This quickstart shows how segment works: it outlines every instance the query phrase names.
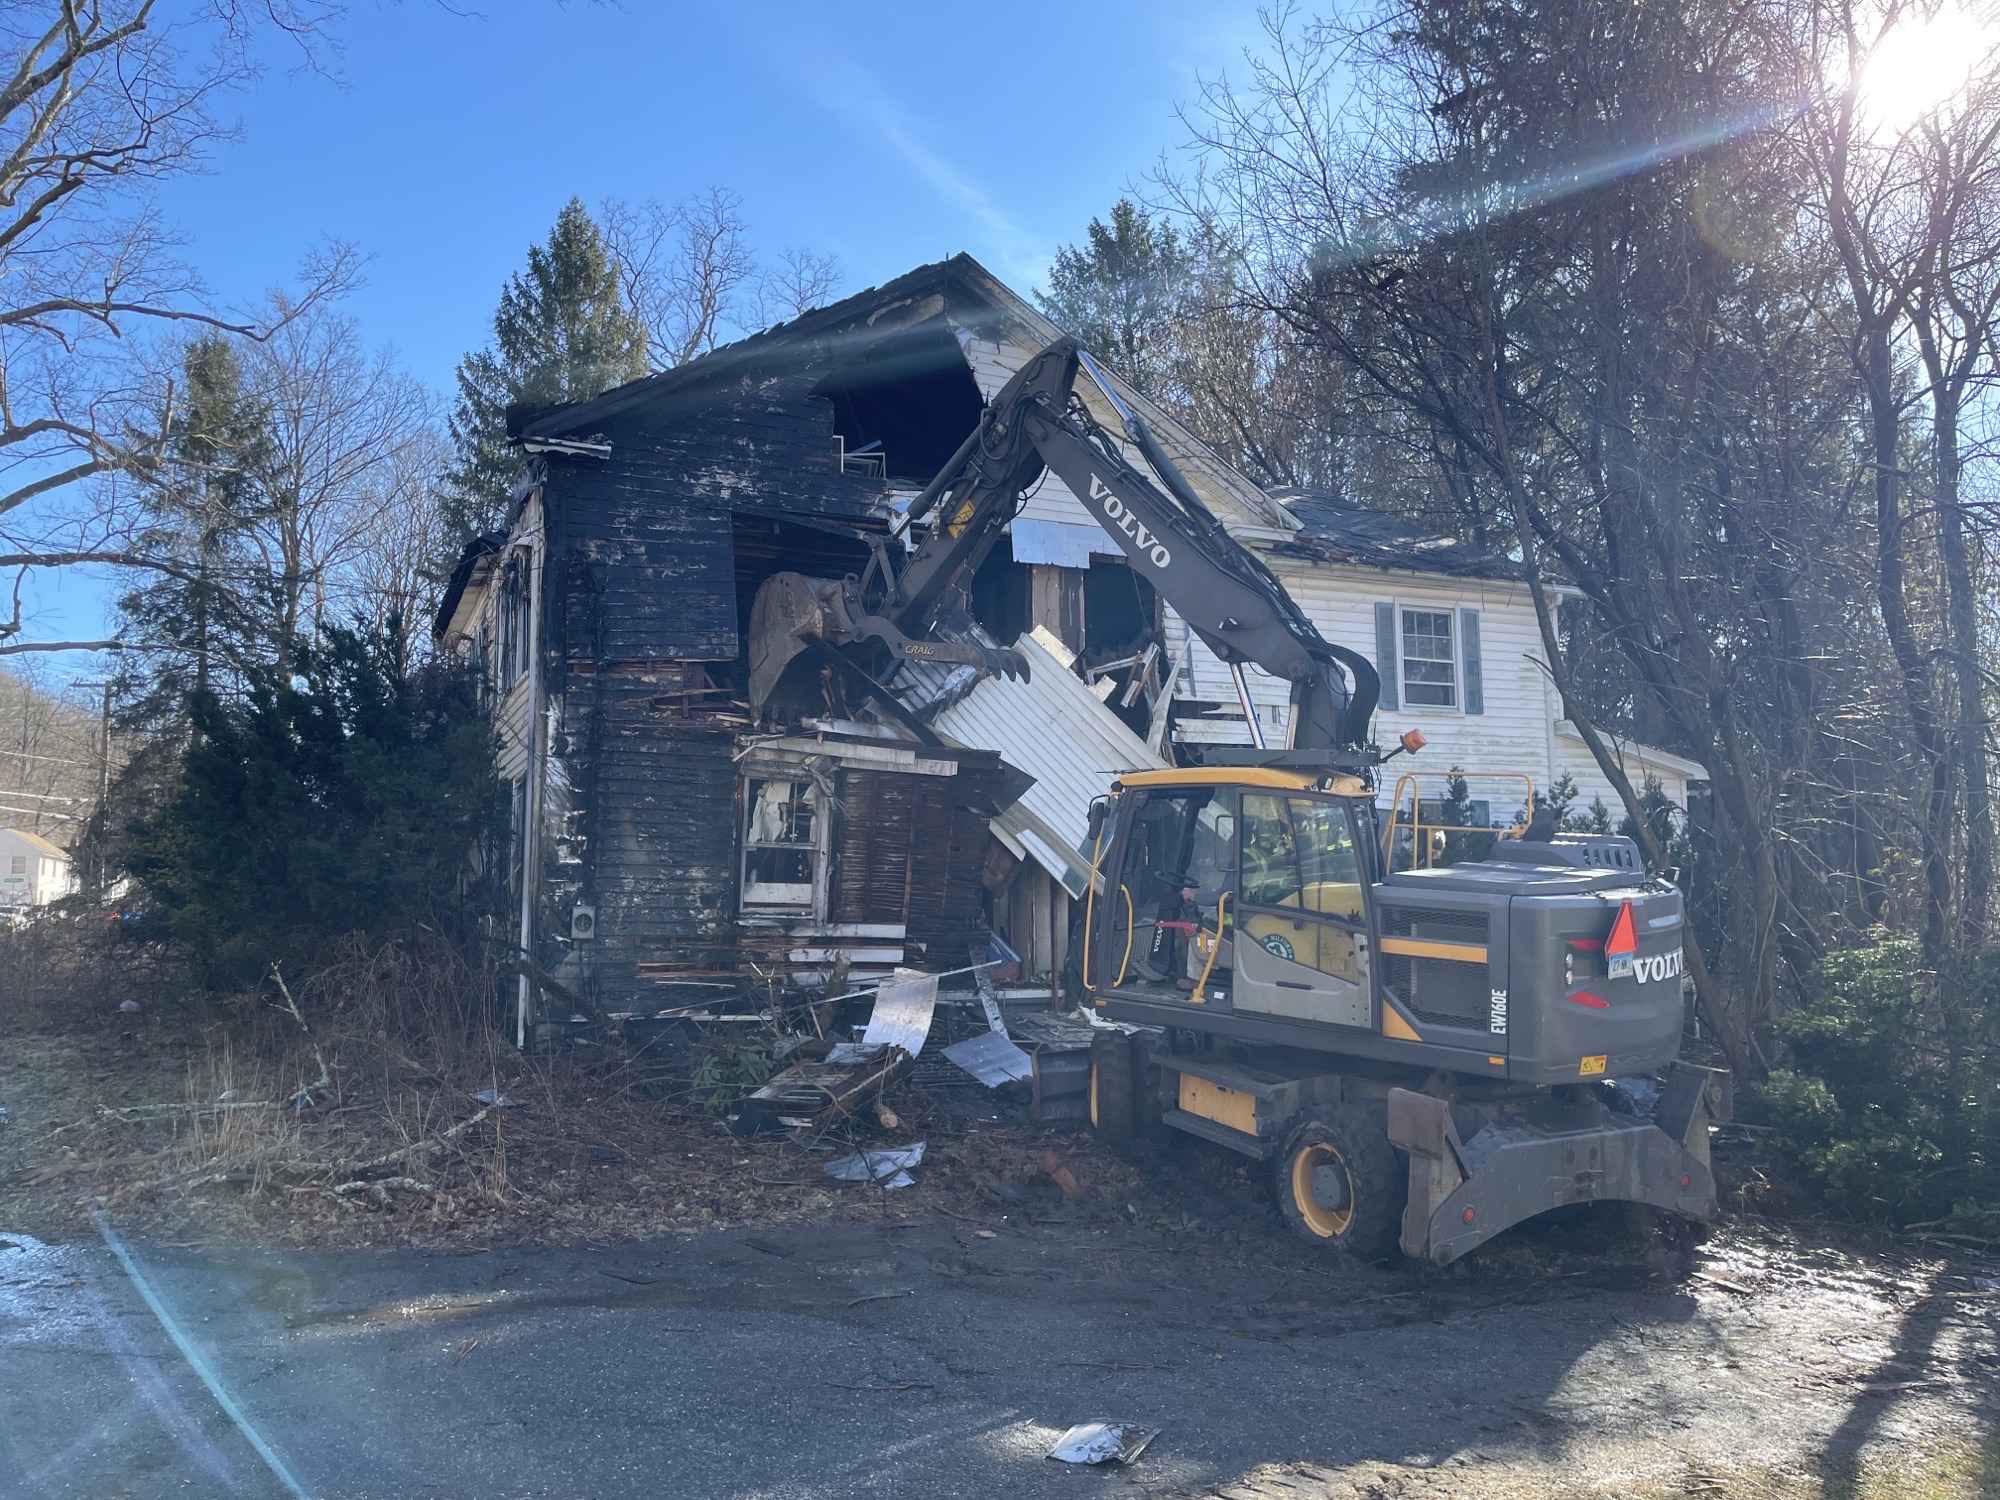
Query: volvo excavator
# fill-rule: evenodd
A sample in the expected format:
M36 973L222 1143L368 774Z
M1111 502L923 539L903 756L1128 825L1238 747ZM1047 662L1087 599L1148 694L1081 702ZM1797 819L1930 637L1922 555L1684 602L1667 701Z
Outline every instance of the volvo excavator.
M949 604L1045 471L1051 470L1233 675L1251 744L1179 747L1189 765L1128 772L1089 810L1091 881L1073 947L1082 1002L1108 1025L1093 1046L1092 1121L1109 1136L1171 1127L1271 1165L1282 1215L1305 1240L1365 1260L1396 1252L1444 1265L1526 1218L1570 1204L1620 1200L1697 1222L1716 1211L1708 1132L1731 1108L1728 1073L1681 1062L1683 898L1670 881L1645 870L1631 839L1559 833L1531 804L1481 859L1435 862L1433 832L1377 807L1383 763L1423 744L1413 731L1386 752L1369 743L1380 683L1370 660L1324 638L1266 566L1226 532L1142 420L1073 340L1058 340L1026 363L984 411L980 425L907 510L907 536L928 529L901 566L882 544L858 579L775 574L753 601L750 687L755 708L856 690L923 737L885 686L901 662L956 663L993 673L1026 670L1014 654L939 630ZM1243 675L1250 664L1290 685L1287 744L1267 745ZM1080 374L1099 386L1124 431L1121 445L1075 391Z

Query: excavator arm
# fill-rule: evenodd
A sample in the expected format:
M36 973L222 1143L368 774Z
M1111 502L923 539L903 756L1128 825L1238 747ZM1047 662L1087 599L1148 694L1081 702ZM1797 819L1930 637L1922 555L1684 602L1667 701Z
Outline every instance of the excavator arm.
M873 640L899 658L968 661L991 670L1022 670L1019 663L975 646L923 640L954 584L970 574L1017 511L1020 495L1048 468L1057 474L1124 554L1235 674L1256 745L1264 744L1239 674L1247 663L1290 683L1294 714L1292 748L1305 752L1361 749L1380 690L1374 666L1363 656L1326 641L1263 563L1232 538L1199 498L1137 414L1126 406L1073 340L1062 338L1024 365L985 411L979 427L909 509L911 525L943 506L929 533L900 572L873 563L864 579L834 582L781 573L763 585L752 612L752 700L761 710L790 660L816 641L843 648ZM1118 410L1127 435L1159 477L1164 490L1126 460L1072 392L1079 371L1086 369Z

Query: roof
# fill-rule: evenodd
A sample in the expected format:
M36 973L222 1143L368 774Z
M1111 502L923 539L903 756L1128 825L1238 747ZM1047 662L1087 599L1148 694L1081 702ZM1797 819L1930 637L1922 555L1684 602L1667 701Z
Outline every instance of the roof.
M943 261L922 265L894 279L713 350L671 369L617 386L589 400L531 409L509 408L509 437L526 440L591 432L610 419L667 394L722 380L774 351L837 328L872 307L880 317L884 304L942 289L959 270L977 263L964 253Z
M1664 771L1688 781L1708 781L1711 775L1704 764L1651 745L1623 739L1609 732L1600 730L1600 737L1616 756L1629 775L1635 770L1641 773ZM1555 733L1561 739L1587 748L1587 742L1572 720L1565 718L1554 721Z
M1040 347L1063 336L1058 326L970 255L962 254L917 267L899 277L710 352L673 369L619 386L587 401L533 409L509 409L509 435L522 442L595 432L617 416L677 392L726 381L818 337L869 327L882 333L952 311L947 293L990 309ZM1292 519L1254 484L1172 416L1111 371L1109 379L1123 401L1140 412L1174 461L1207 481L1208 498L1236 511L1249 524L1282 533L1292 530ZM1087 382L1081 382L1078 391L1088 405L1095 395ZM1105 405L1100 418L1111 422L1111 410Z
M26 830L9 827L0 830L21 840L47 857L68 861L72 858L68 852L37 834Z
M466 544L447 584L432 623L433 640L443 640L452 625L460 603L468 588L472 586L481 563L497 554L505 541L506 533L495 531L478 537Z
M1277 549L1325 562L1342 562L1392 569L1441 573L1456 576L1519 580L1523 574L1519 564L1506 556L1454 539L1435 536L1402 518L1323 491L1282 489L1269 492L1299 521L1301 530Z

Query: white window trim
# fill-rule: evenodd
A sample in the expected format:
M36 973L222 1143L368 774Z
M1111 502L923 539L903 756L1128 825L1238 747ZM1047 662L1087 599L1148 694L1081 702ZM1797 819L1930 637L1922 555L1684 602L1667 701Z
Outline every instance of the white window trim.
M1466 717L1464 705L1464 674L1461 609L1457 604L1399 598L1390 601L1396 612L1396 632L1399 711ZM1411 703L1409 695L1408 654L1404 626L1405 611L1447 615L1450 621L1448 640L1451 652L1453 702L1449 704Z
M825 922L830 902L832 796L829 787L802 765L746 760L742 766L738 796L738 918L754 922L811 920ZM749 866L754 847L748 834L753 808L749 800L750 785L768 780L807 784L816 803L811 844L790 846L811 856L812 879L803 886L809 899L802 902L773 899L758 901L752 898L753 885L749 879ZM786 887L764 887L773 894Z

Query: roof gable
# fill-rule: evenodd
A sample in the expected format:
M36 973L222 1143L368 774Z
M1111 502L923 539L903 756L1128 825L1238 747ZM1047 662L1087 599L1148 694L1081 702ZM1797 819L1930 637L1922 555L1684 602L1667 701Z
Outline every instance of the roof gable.
M9 827L0 831L17 839L45 856L68 862L71 858L69 853L41 836L27 830Z

